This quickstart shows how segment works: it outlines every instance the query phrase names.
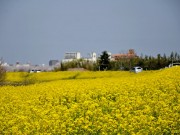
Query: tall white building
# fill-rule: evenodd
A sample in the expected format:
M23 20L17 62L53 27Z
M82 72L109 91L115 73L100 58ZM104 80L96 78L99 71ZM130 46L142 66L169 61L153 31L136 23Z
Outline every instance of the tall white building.
M90 57L86 58L83 59L85 60L93 62L96 62L97 60L97 56L95 52L93 52L90 54Z
M112 59L112 55L111 52L107 52L109 56L110 61Z
M61 61L64 62L68 62L82 58L81 57L80 52L66 52L63 60Z

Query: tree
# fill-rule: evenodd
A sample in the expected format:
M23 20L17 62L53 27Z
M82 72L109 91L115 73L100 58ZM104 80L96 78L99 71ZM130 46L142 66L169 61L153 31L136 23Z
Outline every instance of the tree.
M0 85L2 85L4 83L6 75L6 71L4 67L2 66L3 62L2 57L0 60Z
M156 62L157 60L156 69L158 69L162 68L162 61L161 54L157 54L157 58Z
M110 61L109 54L106 52L108 51L103 51L101 56L100 54L99 67L100 65L100 70L106 70L110 69Z
M171 63L175 62L174 61L174 52L171 52L170 57Z

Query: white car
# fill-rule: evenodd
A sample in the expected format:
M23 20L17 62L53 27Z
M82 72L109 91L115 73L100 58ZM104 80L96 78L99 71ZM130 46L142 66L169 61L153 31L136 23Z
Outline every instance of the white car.
M41 70L30 70L30 73L37 73L41 72Z
M180 63L172 63L168 66L171 67L176 66L180 66Z
M131 71L137 73L142 72L143 68L142 68L138 66L134 67L133 67Z

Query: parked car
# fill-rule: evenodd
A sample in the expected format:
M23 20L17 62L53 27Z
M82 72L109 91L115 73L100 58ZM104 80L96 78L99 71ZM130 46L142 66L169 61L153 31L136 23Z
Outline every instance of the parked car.
M37 73L41 72L41 70L30 70L30 73Z
M35 70L31 70L28 72L32 73L35 73Z
M134 67L131 69L131 73L132 72L138 73L143 71L143 68L142 68L138 66Z
M172 63L168 66L171 67L176 66L180 66L180 63Z

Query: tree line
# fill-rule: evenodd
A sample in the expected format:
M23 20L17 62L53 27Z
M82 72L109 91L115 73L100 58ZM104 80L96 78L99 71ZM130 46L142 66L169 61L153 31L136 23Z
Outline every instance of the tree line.
M156 57L152 56L150 56L144 55L146 56L141 55L140 57L128 58L120 58L117 60L111 60L109 54L106 52L108 51L103 51L99 58L98 58L96 63L89 61L81 59L72 61L71 62L61 63L60 66L55 68L54 71L66 71L71 68L82 68L86 70L93 71L100 71L109 70L114 71L123 70L127 71L131 69L135 66L139 66L143 68L143 70L156 70L164 68L169 66L170 64L175 63L180 63L180 54L179 54L176 52L171 52L171 53L168 57L165 53L164 55L159 54L158 53ZM0 85L3 85L6 77L6 71L4 67L2 65L4 60L0 59Z
M114 71L123 70L127 71L131 69L131 68L135 66L139 66L143 68L145 70L156 70L164 68L169 66L169 64L174 63L180 63L180 54L179 54L176 52L171 52L170 56L168 56L165 54L163 55L159 54L158 53L156 57L152 56L150 56L144 55L146 56L141 55L140 57L128 58L120 58L117 60L111 60L109 54L108 55L107 51L103 51L99 58L98 58L96 63L94 63L90 61L83 60L83 59L71 61L72 62L61 63L59 67L55 68L55 71L66 71L70 68L83 68L87 70L94 71L99 71L110 70Z

